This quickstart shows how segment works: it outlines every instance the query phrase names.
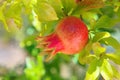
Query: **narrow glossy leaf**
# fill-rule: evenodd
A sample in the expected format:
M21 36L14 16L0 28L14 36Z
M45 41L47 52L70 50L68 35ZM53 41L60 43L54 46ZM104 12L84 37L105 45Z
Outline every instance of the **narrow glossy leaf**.
M82 9L87 10L98 8L100 8L104 6L104 2L101 0L84 0L82 1L78 1L80 2L79 5Z
M94 55L83 55L82 53L82 56L80 52L79 58L79 62L84 65L85 64L87 64L91 63L92 60L96 59L96 56Z
M9 31L9 29L4 16L2 11L0 9L0 21L2 21L6 30Z
M25 13L27 13L29 15L32 11L33 4L34 5L36 5L36 0L22 0L23 3L25 8Z
M102 39L109 37L110 37L110 34L107 32L99 32L97 33L96 33L93 39L93 42L97 42L101 40Z
M27 68L32 69L34 67L34 63L31 59L30 61L30 58L27 58L26 60L26 64Z
M15 1L10 5L5 7L7 8L4 9L4 13L6 20L8 20L12 19L14 24L15 24L17 25L13 27L16 27L21 28L22 26L22 19L21 14L22 6L22 2L20 1ZM8 25L8 26L13 24L9 22Z
M117 64L120 64L120 55L114 54L109 53L111 54L106 54L107 57L111 60Z
M23 23L22 24L22 20L21 16L16 16L14 19L14 21L18 28L21 28Z
M61 0L48 0L48 3L53 7L57 14L57 16L61 17L62 15L63 17L62 6Z
M96 80L98 78L100 71L100 69L98 65L99 65L99 61L96 59L92 62L91 63L86 74L85 80Z
M86 46L85 49L86 51L90 52L92 49L92 43L93 45L92 40L89 40L89 41Z
M102 16L102 18L101 16L95 25L95 28L107 28L112 27L117 23L119 22L119 19L113 19L105 15Z
M106 49L107 48L105 48L100 45L100 43L96 42L97 43L93 43L92 48L94 53L99 56L100 54L105 53Z
M36 15L34 11L33 10L32 16L33 14L32 23L34 26L36 30L40 32L42 30L41 28L41 26L42 28L41 23L38 19L38 17L36 17Z
M53 33L54 28L55 28L57 23L59 22L57 21L51 21L49 22L45 22L44 24L46 25L46 29L44 35L47 35L51 33L52 31Z
M113 80L120 80L120 73L113 65L112 67L112 71L113 69L114 76Z
M40 80L38 79L42 80L41 79L45 72L42 62L42 57L37 57L36 64L32 59L28 58L27 59L26 66L27 66L24 71L25 71L26 76L28 80Z
M79 58L79 62L82 64L86 64L86 56L90 55L84 50L83 49L80 53Z
M37 56L37 59L38 65L41 71L42 70L44 72L43 68L44 69L43 61L42 63L43 60L43 57L41 56Z
M75 0L61 0L63 7L63 11L65 15L67 15L71 14L74 9L76 6Z
M105 80L113 80L113 76L114 74L111 66L109 62L107 61L109 60L104 59L101 67L100 68L100 72L102 76Z
M87 64L85 63L89 64L92 60L96 59L96 56L91 54L90 53L92 49L92 41L90 39L89 41L85 48L83 48L85 49L81 51L79 55L79 62L82 64Z
M6 6L6 3L4 3L0 8L0 21L2 21L2 23L3 23L6 30L9 31L8 25L7 25L5 17L3 11Z
M79 62L82 64L89 64L92 60L96 59L96 56L95 55L91 55L90 52L91 51L88 51L84 49L84 50L81 51L79 55Z
M105 42L104 43L111 46L117 50L118 51L120 51L120 44L117 40L112 37L107 37L109 38L105 38L101 40Z
M37 14L40 21L47 21L58 20L58 19L57 15L53 7L47 3L43 2L41 3L36 3L38 4L34 7L36 14Z
M87 12L82 12L81 14L83 19L84 19L89 22L92 20L97 20L98 18L97 14L95 13L97 12L91 12L93 11L89 12L91 11Z

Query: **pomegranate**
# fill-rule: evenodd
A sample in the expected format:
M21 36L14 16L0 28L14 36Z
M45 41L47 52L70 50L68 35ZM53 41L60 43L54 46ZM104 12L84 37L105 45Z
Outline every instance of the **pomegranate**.
M42 48L44 49L41 53L41 55L46 55L47 53L48 57L47 56L46 61L48 61L59 52L70 55L75 54L82 50L85 46L88 40L88 30L86 26L79 18L72 16L68 16L64 18L58 23L58 24L55 29L55 31L51 34L47 36L42 37L38 36L40 37L37 37L38 42L39 40L38 48L44 47Z

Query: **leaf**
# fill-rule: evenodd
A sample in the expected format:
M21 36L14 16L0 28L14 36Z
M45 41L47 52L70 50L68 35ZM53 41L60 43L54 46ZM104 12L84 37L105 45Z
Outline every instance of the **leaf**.
M25 71L25 74L28 79L26 80L41 80L41 79L45 72L44 67L42 61L42 57L39 57L38 55L36 62L36 63L32 60L34 59L27 58L26 62L26 66L27 66L24 71Z
M105 38L110 37L110 33L106 32L98 32L98 34L97 32L93 38L93 42L97 42Z
M9 32L9 29L7 24L6 21L3 11L6 5L6 4L5 2L2 6L1 8L0 6L0 21L2 21L6 30Z
M119 19L115 19L111 18L106 15L103 15L103 16L99 18L100 19L96 22L95 27L96 28L108 28L112 27L117 23L119 22Z
M36 0L22 0L23 4L25 8L25 13L27 13L29 15L32 11L33 5L36 5Z
M33 14L32 18L33 16L32 20L32 23L36 30L40 32L41 32L42 29L40 28L42 27L41 24L41 22L37 19L39 18L35 16L37 16L33 10L32 16Z
M63 11L65 14L66 15L70 15L75 8L76 6L75 0L61 0L63 7Z
M98 8L100 8L104 6L104 2L101 0L80 0L82 1L78 1L80 2L79 5L82 9L87 10Z
M92 50L92 43L93 45L92 40L89 40L89 41L86 46L85 49L88 53L89 52Z
M106 44L111 46L117 50L115 51L118 51L119 53L120 49L120 44L117 40L112 37L107 37L109 38L105 38L101 40Z
M108 53L108 54L105 55L111 60L117 64L120 64L120 55Z
M79 62L82 64L86 64L87 60L86 61L86 56L88 56L90 54L86 52L85 49L81 51L79 55Z
M82 18L89 22L92 20L97 20L98 18L97 14L95 13L97 12L88 11L90 12L81 12ZM80 13L79 12L79 14L80 14Z
M92 48L94 53L99 56L101 54L105 53L106 49L106 48L103 47L99 44L101 43L95 42L97 43L93 43Z
M44 70L42 69L44 69L43 60L42 56L37 56L37 59L38 65L41 71L42 70L43 70L43 74L44 74Z
M96 59L96 56L90 54L89 51L88 51L84 49L84 50L81 51L79 55L79 62L84 65L84 64L88 64L94 59Z
M41 21L49 21L58 20L57 14L56 13L54 9L50 4L43 2L39 3L38 1L37 5L35 5L34 9L37 15L38 15L38 19Z
M53 33L53 31L56 26L58 22L59 21L49 21L51 22L47 22L43 23L46 25L43 27L46 27L45 32L42 34L46 35L50 34L52 31Z
M6 21L12 19L14 23L15 24L17 25L12 27L16 27L21 28L22 26L22 19L21 14L22 6L22 2L20 1L15 1L9 5L7 5L3 12L4 12L5 17ZM8 23L7 22L8 26L12 25L12 23Z
M111 66L109 62L105 59L104 59L102 64L100 68L100 72L102 76L105 80L113 80L113 76L114 74Z
M100 69L98 65L99 65L99 60L95 59L95 60L91 62L87 72L86 75L85 80L96 80L98 78L100 71Z
M114 79L112 80L120 80L120 73L113 65L112 68L114 75Z
M61 0L48 0L48 3L53 7L56 12L58 17L62 17L63 15L62 9L62 5Z
M79 62L82 64L89 64L92 60L96 59L96 56L91 54L90 53L92 49L92 41L90 39L89 41L85 48L80 52L79 57Z
M26 60L26 64L27 68L32 69L34 65L34 63L31 59L30 61L30 58L27 58Z

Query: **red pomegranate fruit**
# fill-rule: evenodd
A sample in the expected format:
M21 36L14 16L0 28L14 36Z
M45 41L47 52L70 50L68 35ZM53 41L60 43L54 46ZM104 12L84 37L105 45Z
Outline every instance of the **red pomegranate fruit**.
M75 54L82 50L85 46L88 40L88 30L86 26L79 18L72 16L68 16L64 18L58 23L58 24L55 29L55 31L51 34L47 36L42 37L38 36L40 37L37 37L38 42L39 40L38 48L44 47L43 48L44 50L39 54L43 55L46 55L47 53L48 57L47 56L46 61L48 61L59 52L70 55Z

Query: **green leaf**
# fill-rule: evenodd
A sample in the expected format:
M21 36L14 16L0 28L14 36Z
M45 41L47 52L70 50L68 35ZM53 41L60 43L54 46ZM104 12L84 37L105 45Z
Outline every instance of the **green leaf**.
M62 11L66 14L64 15L68 15L72 14L72 12L75 8L76 7L76 3L75 0L61 0L64 10Z
M3 11L6 6L7 3L5 3L1 6L3 7L0 7L0 21L2 21L6 30L9 32L9 29L7 24L6 21Z
M40 32L42 29L41 30L41 26L42 28L41 23L36 16L35 12L33 10L32 16L33 14L32 19L32 23L36 30Z
M89 40L89 41L86 46L85 49L88 53L89 52L92 50L92 43L93 45L92 40Z
M100 69L98 65L99 65L99 60L96 59L92 62L91 63L86 74L85 80L96 80L98 78L100 71Z
M120 21L119 19L114 19L109 17L105 15L103 15L103 16L99 18L100 19L96 22L95 27L96 28L108 28L112 27L117 23Z
M83 19L84 19L89 22L92 20L97 20L98 18L97 14L96 13L96 12L91 11L87 12L83 11L81 14Z
M45 71L44 70L43 59L43 57L41 56L37 56L37 62L39 63L37 63L40 70L44 71L40 73L43 73L43 75Z
M34 65L34 63L31 59L30 61L30 58L27 58L26 60L26 64L27 68L32 69Z
M98 32L98 34L97 32L93 38L93 42L97 42L101 40L102 39L109 37L110 37L110 33L106 32Z
M62 9L62 5L61 0L48 0L48 3L53 7L56 12L58 17L62 17L63 15Z
M86 56L90 55L85 51L85 49L81 51L79 55L79 62L82 64L86 64Z
M35 6L37 1L35 0L22 0L23 4L25 8L25 14L26 12L29 16L32 11L33 7L34 4Z
M102 47L100 43L96 42L97 43L93 43L92 48L94 53L99 56L101 54L105 53L106 49L107 48Z
M120 64L120 55L114 54L112 54L110 53L105 55L111 60L117 64Z
M102 64L100 68L100 72L102 76L105 80L113 80L113 76L114 74L112 68L110 64L107 60L108 59L104 59Z
M116 6L120 6L120 2L114 2L115 7Z
M109 38L105 38L101 40L106 44L111 46L117 50L115 51L118 51L119 53L120 49L120 44L117 40L112 37L107 37Z
M39 3L38 1L37 5L35 5L34 9L37 15L38 15L38 19L41 21L49 21L58 20L57 14L56 13L54 9L50 4L43 2Z
M42 27L45 27L45 29L42 30L45 30L43 31L44 33L42 34L47 35L50 34L51 32L53 32L54 29L56 26L58 22L58 21L49 21L49 22L41 23L44 24L45 26L42 26ZM45 31L45 32L44 31Z
M94 59L96 59L96 56L90 54L89 51L88 51L84 49L84 50L81 51L79 55L79 62L82 64L88 64Z
M36 60L36 64L33 59L27 58L26 62L26 66L27 66L25 69L25 74L27 78L27 80L41 80L42 77L45 73L44 67L42 61L42 57L38 56Z
M114 75L114 79L112 80L120 80L120 73L113 65L112 68Z
M79 57L79 62L82 64L89 64L92 60L96 59L96 56L91 54L90 53L92 49L92 41L90 39L89 41L85 48L80 52Z
M21 15L22 7L22 2L20 1L14 1L14 2L9 5L10 6L7 5L3 12L4 12L5 17L6 21L9 21L11 19L13 22L14 23L9 22L7 23L8 25L9 26L13 24L13 23L16 24L15 26L14 24L14 27L18 26L16 27L21 28L22 26L22 19Z

